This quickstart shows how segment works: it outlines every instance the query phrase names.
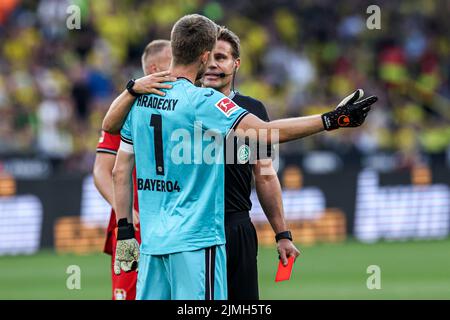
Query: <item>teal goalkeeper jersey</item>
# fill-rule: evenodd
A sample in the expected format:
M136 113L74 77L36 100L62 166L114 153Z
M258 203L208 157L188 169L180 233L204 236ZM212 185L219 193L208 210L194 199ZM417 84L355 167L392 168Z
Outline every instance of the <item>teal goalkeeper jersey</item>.
M196 250L225 243L224 220L224 139L227 134L247 113L230 99L216 90L196 87L184 77L172 82L173 88L166 91L164 97L151 94L139 96L134 103L121 130L121 141L128 150L133 145L135 157L142 245L141 252L154 255Z

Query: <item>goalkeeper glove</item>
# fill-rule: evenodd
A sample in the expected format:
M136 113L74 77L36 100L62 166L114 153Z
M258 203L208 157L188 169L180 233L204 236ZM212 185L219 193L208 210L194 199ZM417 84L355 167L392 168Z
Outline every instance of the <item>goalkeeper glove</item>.
M372 104L379 99L375 96L371 96L363 100L358 100L363 97L364 93L362 89L358 89L339 103L335 110L323 114L322 119L325 130L333 130L342 127L357 127L363 124Z
M118 221L118 228L116 250L115 254L114 267L114 274L119 275L122 270L126 272L137 270L139 258L139 245L137 241L134 237L134 228L132 223L128 223L127 219L123 218Z

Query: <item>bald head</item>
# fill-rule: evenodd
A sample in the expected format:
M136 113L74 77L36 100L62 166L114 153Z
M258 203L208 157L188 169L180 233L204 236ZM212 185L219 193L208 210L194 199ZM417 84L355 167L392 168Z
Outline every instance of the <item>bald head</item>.
M142 57L142 67L145 75L163 71L168 70L171 62L172 56L171 50L170 41L166 40L154 40L148 44L144 50Z

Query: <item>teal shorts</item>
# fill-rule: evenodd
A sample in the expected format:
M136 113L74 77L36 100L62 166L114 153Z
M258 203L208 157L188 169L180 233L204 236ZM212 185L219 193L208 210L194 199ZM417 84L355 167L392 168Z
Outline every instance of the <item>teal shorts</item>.
M140 253L139 263L136 300L227 300L227 283L226 252L225 245L220 245L194 251L182 252L163 255L151 255Z

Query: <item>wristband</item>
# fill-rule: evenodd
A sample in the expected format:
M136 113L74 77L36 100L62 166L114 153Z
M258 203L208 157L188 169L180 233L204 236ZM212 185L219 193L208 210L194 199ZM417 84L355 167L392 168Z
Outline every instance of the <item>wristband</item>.
M126 88L129 93L135 97L139 97L141 95L136 92L135 92L133 88L135 83L135 79L132 79L127 83Z
M132 223L128 223L127 219L125 218L123 218L118 221L118 225L117 240L125 240L134 238L135 233L134 232L134 228Z
M290 231L285 231L281 232L277 234L276 233L275 239L277 243L278 241L283 239L287 239L291 241L293 240L292 235Z

